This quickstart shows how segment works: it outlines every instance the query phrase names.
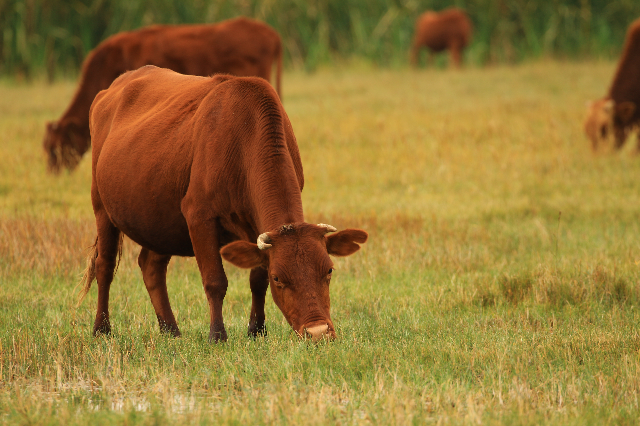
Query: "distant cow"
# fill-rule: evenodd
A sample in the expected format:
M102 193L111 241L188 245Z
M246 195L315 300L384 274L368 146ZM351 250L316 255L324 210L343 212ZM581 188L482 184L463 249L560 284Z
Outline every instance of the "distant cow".
M89 121L89 108L94 98L99 91L107 88L122 73L147 65L154 65L190 75L209 76L215 73L225 73L241 76L255 76L270 79L273 63L277 64L275 87L281 95L282 46L280 38L276 31L262 22L245 18L237 18L212 25L182 25L178 26L156 25L133 31L120 33L108 38L92 50L84 62L79 86L70 105L58 121L47 123L44 141L44 148L48 156L49 170L56 172L62 167L73 168L90 146Z
M438 13L431 11L426 12L420 16L416 22L416 26L411 53L411 61L414 66L418 65L419 52L423 48L429 49L431 58L435 52L436 53L449 50L451 57L451 63L456 67L460 68L462 51L467 47L470 42L472 33L472 24L464 11L457 8L449 8Z
M587 116L584 125L585 131L591 142L592 149L595 150L609 135L613 135L615 148L618 149L622 147L629 133L640 124L640 79L640 18L631 24L627 33L624 49L621 57L612 83L607 96L589 104ZM640 151L640 137L636 148Z
M218 75L210 78L182 75L169 70L148 66L125 74L114 81L110 88L98 94L91 107L90 124L93 143L91 195L98 233L85 275L83 297L96 277L99 289L94 334L110 332L108 303L122 232L143 247L138 262L161 328L175 335L180 333L169 303L166 284L166 269L171 256L195 256L201 275L210 310L210 341L227 339L221 310L228 285L221 258L241 268L250 268L250 286L253 296L248 333L253 336L265 330L265 294L270 283L274 301L297 334L316 340L336 335L330 315L329 287L334 267L329 255L346 256L356 252L369 236L364 230L348 229L338 232L330 225L304 223L301 195L304 179L298 146L289 120L275 91L264 79Z

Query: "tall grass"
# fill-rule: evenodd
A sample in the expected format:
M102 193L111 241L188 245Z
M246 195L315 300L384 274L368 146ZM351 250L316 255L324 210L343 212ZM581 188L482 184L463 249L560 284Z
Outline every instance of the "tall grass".
M360 58L381 66L397 66L405 64L416 17L425 10L439 10L454 4L467 10L475 25L474 42L468 53L469 60L477 64L520 61L524 58L546 56L569 57L612 57L620 51L626 28L631 21L640 15L640 2L629 0L446 0L227 0L214 1L193 0L0 0L0 74L24 77L45 73L51 79L60 74L75 74L87 52L108 36L118 32L156 23L190 23L215 22L240 15L250 16L266 21L282 34L287 64L308 69L337 60Z

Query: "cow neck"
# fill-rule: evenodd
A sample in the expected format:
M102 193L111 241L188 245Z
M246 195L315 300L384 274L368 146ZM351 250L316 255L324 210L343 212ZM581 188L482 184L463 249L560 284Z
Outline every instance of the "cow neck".
M89 109L94 98L101 89L94 83L88 80L92 79L83 74L81 81L67 109L62 116L60 122L73 121L83 128L89 128Z
M80 157L89 149L90 143L89 110L93 99L88 98L86 91L82 91L82 86L77 90L71 103L65 112L57 122L60 126L75 134L80 140L75 142L71 139L63 144L70 144ZM72 127L68 125L73 124L75 125Z
M301 193L297 185L297 180L294 173L293 176L283 176L275 182L261 182L262 184L257 185L258 190L254 191L253 204L255 207L255 222L257 227L258 233L272 231L279 228L285 224L303 222L304 220L301 197Z
M260 168L250 168L249 177L249 189L251 197L255 223L257 230L261 233L275 230L285 224L303 222L304 220L300 188L291 157L285 146L274 150L272 144L270 148L271 155L260 155L262 159Z
M236 120L241 120L238 127L247 129L252 136L244 139L244 143L240 145L242 151L240 156L235 156L242 162L250 201L250 209L256 229L260 233L272 231L286 224L304 221L301 196L301 189L294 161L300 162L299 158L293 158L288 144L295 146L296 140L285 132L285 125L290 125L280 102L272 88L261 81L255 82L238 79L238 91L243 97L243 105L248 104L243 111L239 107L234 113ZM245 123L253 122L253 126L247 127Z
M61 124L72 121L79 127L83 137L90 138L89 125L89 111L92 103L95 97L100 91L109 87L113 80L120 73L116 73L113 77L109 74L109 70L104 70L104 65L100 60L104 61L102 49L99 45L95 50L91 52L87 58L83 67L79 84L70 104L60 119Z

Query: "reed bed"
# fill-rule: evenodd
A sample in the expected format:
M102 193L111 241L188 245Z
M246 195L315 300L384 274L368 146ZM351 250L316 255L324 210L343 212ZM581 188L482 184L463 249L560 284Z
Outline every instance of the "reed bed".
M178 24L216 22L241 15L257 18L270 24L282 35L287 66L311 70L337 62L364 62L386 67L405 67L408 61L408 53L416 17L425 10L438 10L454 5L467 10L475 26L473 43L467 53L467 60L474 64L517 62L527 59L545 57L568 58L614 58L620 53L627 25L640 15L640 4L632 0L499 0L458 0L454 2L443 0L228 0L218 1L188 0L184 1L112 0L3 0L0 4L0 74L20 79L47 76L50 81L59 76L75 76L86 54L109 35L151 24Z

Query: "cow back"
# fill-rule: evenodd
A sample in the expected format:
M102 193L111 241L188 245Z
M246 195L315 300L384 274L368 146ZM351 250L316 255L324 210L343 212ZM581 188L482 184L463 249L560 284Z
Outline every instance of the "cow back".
M231 234L241 238L248 236L247 226L234 227L238 217L243 218L243 223L257 226L256 211L266 214L289 208L301 216L302 167L296 142L291 127L274 90L265 80L251 77L238 78L227 75L218 75L211 78L182 75L169 70L148 66L122 75L109 88L99 93L92 106L90 114L91 133L94 144L92 163L92 181L113 223L134 241L158 253L193 255L182 204L185 197L195 201L213 217L219 218Z

